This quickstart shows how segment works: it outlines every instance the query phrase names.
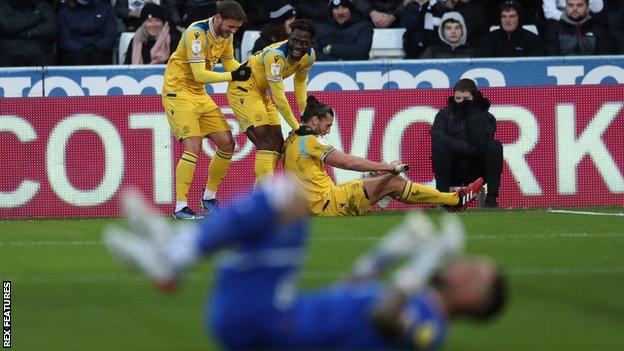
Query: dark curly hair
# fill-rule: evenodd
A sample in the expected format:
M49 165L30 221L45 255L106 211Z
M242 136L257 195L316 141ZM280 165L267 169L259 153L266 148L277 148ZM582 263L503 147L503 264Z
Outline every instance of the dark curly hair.
M321 102L313 96L311 94L307 99L307 104L304 112L300 119L304 122L308 122L311 118L315 116L320 119L324 119L329 113L333 118L334 112L332 108Z
M311 37L315 38L317 31L316 24L315 26L314 22L308 19L297 19L292 23L291 22L290 27L293 32L296 29L310 33Z

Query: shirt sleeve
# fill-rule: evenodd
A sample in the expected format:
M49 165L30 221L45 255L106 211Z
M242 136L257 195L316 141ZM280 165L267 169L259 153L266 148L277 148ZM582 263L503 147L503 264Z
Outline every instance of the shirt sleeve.
M306 138L305 143L305 152L313 158L320 159L322 162L326 158L328 154L336 149L330 144L323 139L313 135L311 135Z
M315 61L316 57L314 49L311 49L311 53L306 64L302 66L299 70L295 72L294 79L294 89L296 98L300 113L302 114L305 110L307 103L307 83L308 73Z
M187 60L188 63L201 63L206 61L205 55L204 53L208 46L207 38L205 33L199 29L195 29L191 30L187 30L184 34L183 38Z

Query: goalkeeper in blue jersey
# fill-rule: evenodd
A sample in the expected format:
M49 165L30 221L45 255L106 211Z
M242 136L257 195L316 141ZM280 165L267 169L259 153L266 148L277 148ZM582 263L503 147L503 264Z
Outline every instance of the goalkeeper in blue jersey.
M487 258L457 258L464 246L463 228L458 218L451 215L444 217L440 229L436 230L424 215L417 213L409 215L405 221L381 238L377 246L356 261L346 282L309 292L297 292L297 277L304 259L307 240L306 206L293 180L278 179L260 184L256 192L236 206L208 218L202 222L173 226L163 219L149 216L143 208L144 201L132 196L125 200L131 231L108 227L104 236L105 242L114 253L143 272L163 289L170 289L175 286L184 270L202 258L224 247L234 247L234 251L225 256L215 270L217 277L206 313L207 328L226 349L353 349L434 348L445 340L448 320L465 315L483 320L498 314L505 302L505 284L496 265ZM378 277L399 260L404 260L388 283L381 282Z

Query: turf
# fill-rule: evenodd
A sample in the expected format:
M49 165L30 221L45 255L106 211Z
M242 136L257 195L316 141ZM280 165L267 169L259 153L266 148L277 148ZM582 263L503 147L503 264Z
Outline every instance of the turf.
M101 230L118 220L0 221L0 277L12 281L13 312L13 350L210 350L219 348L202 329L203 303L211 283L210 261L206 262L190 272L181 290L173 296L157 293L139 276L125 269L111 259L100 243ZM453 324L444 350L620 350L624 342L624 216L595 216L548 212L544 210L484 211L474 210L461 215L468 232L468 252L491 255L502 264L509 277L510 295L508 309L495 323L476 325L461 321ZM373 245L377 237L402 218L402 213L386 213L356 218L313 219L311 248L302 281L303 288L312 288L338 279L346 267L362 252ZM620 213L622 208L601 208L588 211ZM436 218L438 212L429 212Z

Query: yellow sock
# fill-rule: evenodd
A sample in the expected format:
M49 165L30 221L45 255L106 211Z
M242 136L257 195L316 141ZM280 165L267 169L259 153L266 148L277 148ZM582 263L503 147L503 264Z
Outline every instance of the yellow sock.
M194 174L196 166L198 156L193 153L189 151L185 151L178 162L176 169L176 200L181 201L187 202L187 198L190 186L193 179Z
M257 150L256 152L254 168L257 182L266 177L269 177L273 175L275 166L274 161L274 151L268 150Z
M270 151L272 152L273 162L273 173L275 173L276 168L277 170L277 165L281 157L281 153L280 153L276 151Z
M216 193L219 185L222 181L226 175L232 161L231 160L233 155L234 154L222 151L217 148L215 155L212 159L210 163L209 170L209 175L208 180L205 188Z
M413 203L436 204L455 206L459 203L459 199L458 194L441 192L432 187L407 181L403 190L398 200L405 203Z

